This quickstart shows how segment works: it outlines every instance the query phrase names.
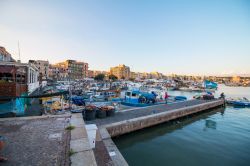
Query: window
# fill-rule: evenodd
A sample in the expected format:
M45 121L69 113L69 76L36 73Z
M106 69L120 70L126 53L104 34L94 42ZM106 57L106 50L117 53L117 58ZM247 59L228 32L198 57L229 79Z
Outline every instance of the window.
M126 96L130 96L131 94L131 92L126 92Z
M29 78L29 83L31 83L31 71L30 69Z
M136 93L132 93L132 96L135 97L136 97Z

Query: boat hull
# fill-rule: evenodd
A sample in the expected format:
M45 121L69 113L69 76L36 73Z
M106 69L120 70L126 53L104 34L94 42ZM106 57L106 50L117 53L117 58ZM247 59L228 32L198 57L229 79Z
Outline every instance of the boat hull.
M246 107L250 107L250 102L242 102L237 101L233 102L233 105L236 106Z

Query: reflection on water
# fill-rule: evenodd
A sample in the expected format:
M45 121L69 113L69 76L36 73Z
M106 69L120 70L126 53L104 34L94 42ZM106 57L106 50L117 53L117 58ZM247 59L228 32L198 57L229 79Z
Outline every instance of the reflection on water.
M206 131L207 128L214 129L216 129L216 125L217 125L215 121L211 120L206 120L205 122L205 126L203 130Z
M224 108L218 108L211 111L193 116L185 117L181 119L176 120L164 123L165 124L160 124L154 127L143 129L136 132L124 135L121 137L116 138L113 140L119 142L119 148L127 147L128 145L130 146L134 143L148 141L157 137L165 135L166 133L170 133L175 131L176 130L181 130L186 126L193 123L193 122L208 118L211 115L224 111ZM206 127L206 122L205 125ZM136 137L135 135L136 133Z
M129 164L130 165L141 165L146 166L155 165L160 166L169 165L180 166L187 165L198 166L202 165L206 166L217 165L225 165L230 166L239 165L248 166L250 162L250 108L238 108L228 107L224 110L223 108L212 110L208 112L184 118L177 121L173 121L153 127L119 137L114 139L114 141ZM240 91L241 96L245 96L249 98L250 93L248 93L249 88L245 88L245 95L242 89ZM227 95L233 92L227 92L222 87L221 91L223 90Z

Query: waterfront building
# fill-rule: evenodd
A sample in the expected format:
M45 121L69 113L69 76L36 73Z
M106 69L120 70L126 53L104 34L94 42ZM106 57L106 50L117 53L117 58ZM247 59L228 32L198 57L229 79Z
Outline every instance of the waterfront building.
M241 79L241 77L239 76L233 76L232 78L232 82L235 83L240 83Z
M41 60L28 60L30 61L28 62L33 64L38 68L39 72L40 75L42 80L47 80L49 77L49 61Z
M64 62L57 63L51 66L52 73L53 77L57 78L57 80L69 80L82 79L88 77L88 63L75 61L76 60L67 60Z
M15 96L28 95L35 91L39 86L38 75L39 77L39 71L37 67L33 64L29 63L26 63L16 62L6 50L2 47L0 47L0 96L15 97Z
M110 74L112 74L118 77L118 79L129 79L130 77L130 69L129 67L124 65L124 64L114 67L111 67L110 70Z
M83 68L82 72L83 74L83 78L87 78L88 76L88 70L89 68L88 63L81 62L83 63Z
M32 64L23 63L15 62L0 62L0 96L4 96L13 97L24 95L28 95L35 91L39 86L38 75L39 77L39 70Z
M163 74L158 72L151 72L150 75L150 79L162 79L163 78Z
M150 79L151 77L152 76L148 73L144 72L143 75L143 79Z
M12 57L10 53L6 51L6 49L4 47L0 46L0 62L15 62L15 61Z
M141 72L137 72L136 75L136 76L138 80L145 79L144 75L145 74Z
M88 77L90 78L94 78L94 71L92 70L88 70Z
M132 79L136 79L137 77L137 76L136 72L130 72L130 78Z
M100 74L103 74L107 77L109 74L109 72L105 71L94 70L93 73L94 77Z
M66 68L60 65L49 65L49 78L53 79L51 80L64 81L69 79L69 76Z

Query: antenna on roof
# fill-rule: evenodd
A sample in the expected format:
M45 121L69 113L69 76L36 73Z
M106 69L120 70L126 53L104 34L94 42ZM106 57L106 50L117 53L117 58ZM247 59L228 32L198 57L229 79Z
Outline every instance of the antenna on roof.
M21 62L20 55L20 51L19 40L18 42L18 50L19 60L17 61Z

